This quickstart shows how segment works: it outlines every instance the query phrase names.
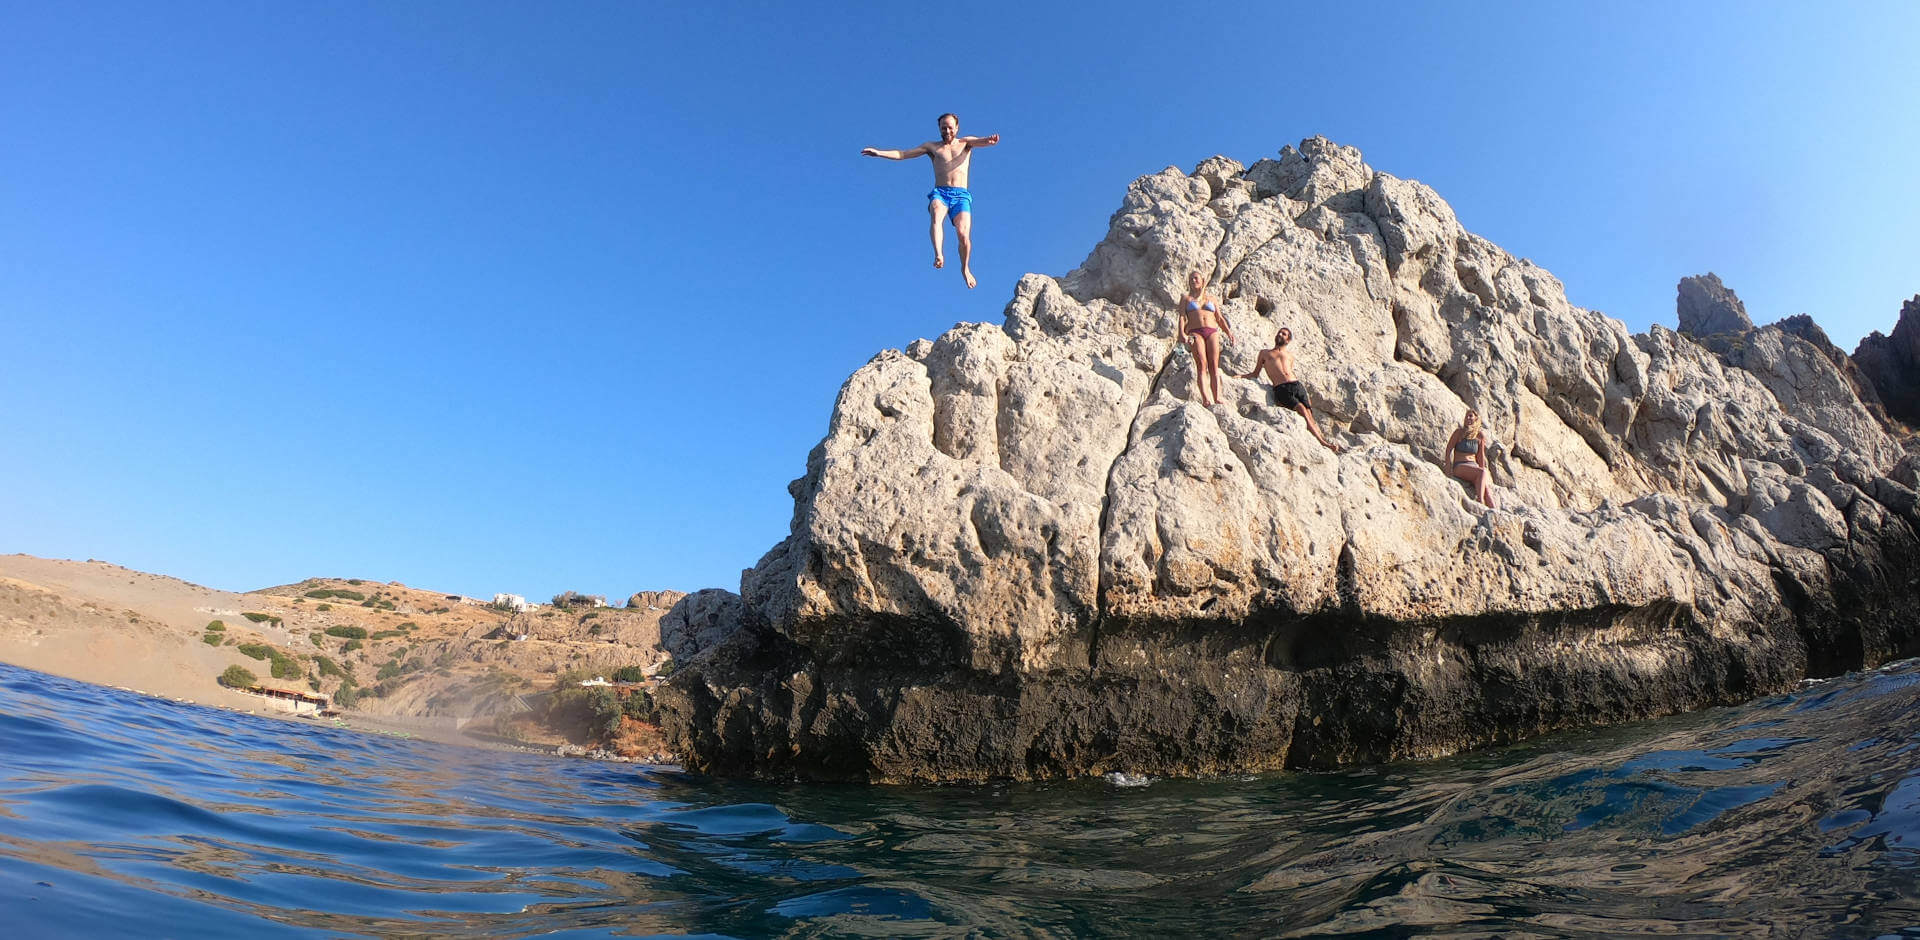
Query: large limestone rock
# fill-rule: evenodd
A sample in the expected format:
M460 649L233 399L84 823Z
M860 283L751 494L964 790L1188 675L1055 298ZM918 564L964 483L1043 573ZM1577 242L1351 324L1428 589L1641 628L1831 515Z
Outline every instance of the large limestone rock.
M1666 328L1632 336L1619 321L1572 305L1552 274L1466 231L1436 192L1370 168L1356 151L1315 137L1249 168L1222 157L1136 179L1086 263L1063 277L1022 277L1000 325L970 324L877 356L848 380L799 480L791 534L743 576L741 591L693 594L662 622L663 640L685 665L660 697L687 764L720 773L879 781L1057 777L1113 771L1198 774L1437 755L1553 730L1729 702L1915 649L1915 469L1823 349L1790 331L1704 317L1739 345L1712 350ZM1174 299L1194 269L1210 277L1236 334L1222 352L1225 371L1244 372L1282 324L1293 329L1299 369L1322 426L1347 449L1337 458L1315 444L1298 415L1268 405L1264 384L1229 377L1221 407L1196 404L1191 358L1174 341ZM1501 510L1482 507L1439 464L1448 434L1470 406L1487 419Z
M1778 321L1774 326L1783 332L1808 342L1837 368L1866 409L1883 424L1889 423L1889 417L1873 383L1857 362L1834 344L1824 330L1808 314L1797 314Z

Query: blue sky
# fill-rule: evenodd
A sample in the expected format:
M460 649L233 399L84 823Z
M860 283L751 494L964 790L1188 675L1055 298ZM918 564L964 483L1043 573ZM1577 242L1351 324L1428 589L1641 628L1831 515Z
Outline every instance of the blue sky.
M1759 323L1807 311L1847 350L1920 290L1918 5L1753 3L1176 5L970 4L940 16L931 5L658 3L0 3L0 416L0 551L105 560L239 591L316 576L365 577L472 594L728 587L786 532L792 506L785 489L822 433L839 383L871 355L966 320L996 320L1022 272L1064 273L1081 263L1133 177L1223 153L1248 163L1315 133L1361 148L1375 168L1434 185L1469 228L1557 273L1573 301L1643 328L1672 321L1676 280L1712 269L1740 294ZM859 158L859 148L917 145L949 109L967 133L1004 135L974 161L978 291L928 266L925 165Z

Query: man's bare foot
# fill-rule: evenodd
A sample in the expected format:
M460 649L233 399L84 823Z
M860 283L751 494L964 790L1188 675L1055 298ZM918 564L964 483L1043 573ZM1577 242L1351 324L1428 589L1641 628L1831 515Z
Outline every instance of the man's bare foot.
M969 269L963 268L964 277L968 288L972 289L976 287L976 279Z
M1320 442L1336 455L1343 453L1343 448L1329 441L1323 440Z
M933 266L937 269L944 268L944 260L943 256L936 254Z

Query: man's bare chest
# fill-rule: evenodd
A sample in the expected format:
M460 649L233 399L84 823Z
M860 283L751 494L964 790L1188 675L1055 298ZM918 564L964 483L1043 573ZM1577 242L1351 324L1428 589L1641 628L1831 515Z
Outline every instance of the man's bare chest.
M952 145L946 146L937 146L929 150L929 154L935 165L943 169L964 165L967 161L969 150L965 144L956 142Z

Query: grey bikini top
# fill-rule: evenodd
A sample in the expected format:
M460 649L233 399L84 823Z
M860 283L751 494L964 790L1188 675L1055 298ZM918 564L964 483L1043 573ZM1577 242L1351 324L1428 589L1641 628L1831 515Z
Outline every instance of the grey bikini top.
M1473 454L1478 452L1480 445L1480 440L1469 438L1461 440L1456 448L1457 451L1468 454Z

